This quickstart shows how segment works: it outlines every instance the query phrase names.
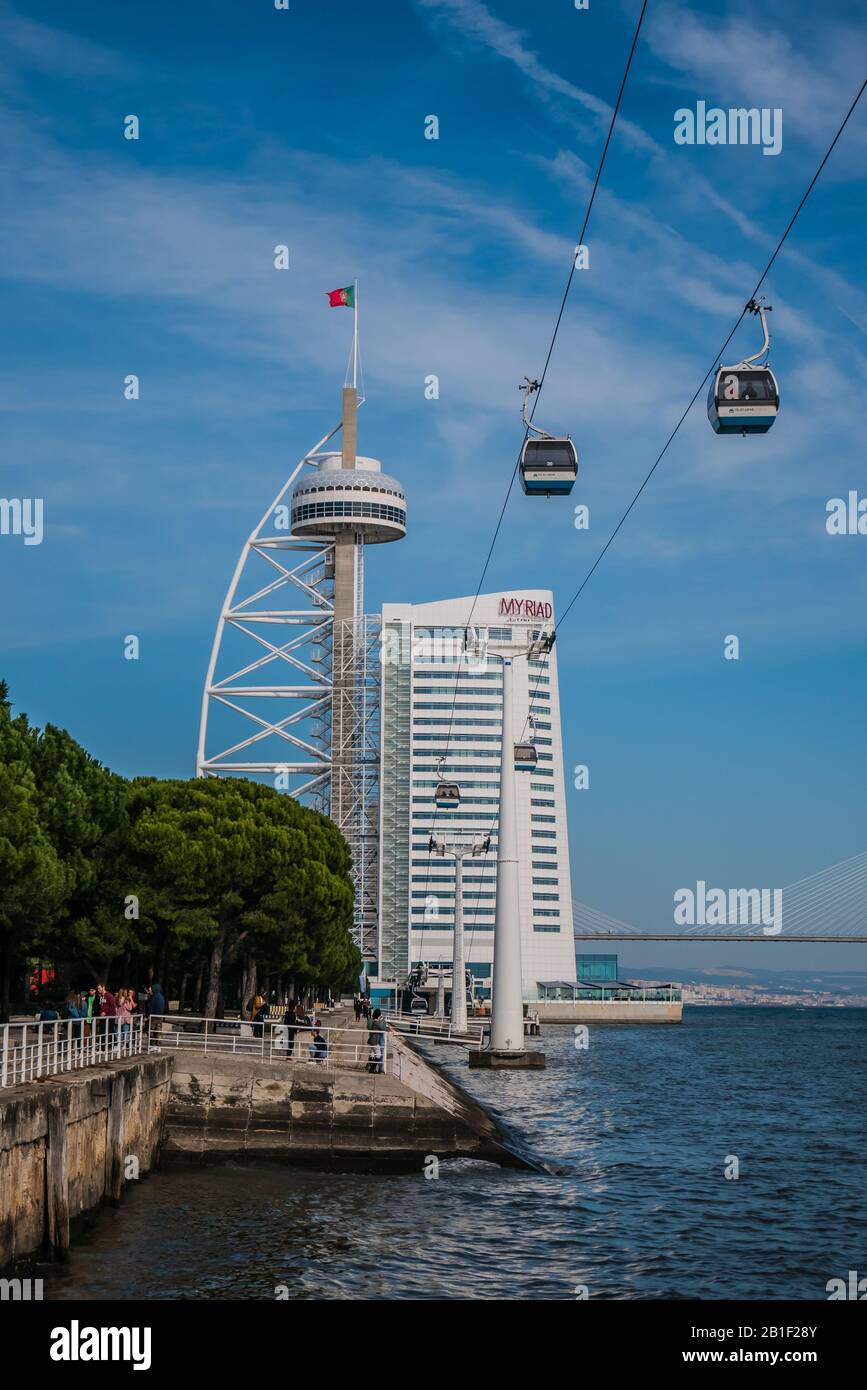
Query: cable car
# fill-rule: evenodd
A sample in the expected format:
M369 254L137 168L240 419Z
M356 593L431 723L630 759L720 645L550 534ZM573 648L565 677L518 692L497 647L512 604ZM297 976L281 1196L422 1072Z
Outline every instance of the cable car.
M441 780L435 791L435 804L438 809L456 809L460 804L461 797L459 785L455 783L444 780L442 770L446 758L440 757L437 767L437 777Z
M456 809L460 804L460 789L457 783L443 782L435 789L435 802L437 807L441 809Z
M719 366L710 386L707 403L708 417L714 431L719 434L740 434L765 433L771 428L777 415L780 401L778 383L769 365L758 361L768 350L770 341L765 314L773 307L751 299L745 309L760 316L764 337L763 347L758 352L734 366Z
M567 495L572 491L578 470L578 456L575 446L570 437L553 437L537 427L527 418L527 406L529 397L541 384L526 377L525 382L519 389L524 392L522 418L528 432L528 436L524 443L520 461L520 474L524 494L546 496ZM530 432L540 437L536 438L529 437Z
M534 743L519 743L514 745L514 761L515 769L519 771L534 771L537 764L537 753Z

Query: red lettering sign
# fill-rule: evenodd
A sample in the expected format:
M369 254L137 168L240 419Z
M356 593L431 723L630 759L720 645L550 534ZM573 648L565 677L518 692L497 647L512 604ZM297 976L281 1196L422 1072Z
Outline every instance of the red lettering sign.
M499 615L504 616L519 616L549 619L553 616L553 607L550 602L532 599L531 598L523 599L501 597L499 603Z

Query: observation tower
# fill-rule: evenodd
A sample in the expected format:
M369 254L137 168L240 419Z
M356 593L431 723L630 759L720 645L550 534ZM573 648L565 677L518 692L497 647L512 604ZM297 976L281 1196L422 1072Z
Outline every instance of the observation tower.
M366 547L402 539L406 533L406 501L402 484L382 471L378 460L357 454L357 410L364 400L360 369L357 285L355 289L352 349L343 391L341 420L301 458L241 550L219 617L203 691L197 759L197 776L244 776L269 783L332 817L350 845L355 893L354 938L365 959L375 959L378 912L380 705L380 617L364 613L364 559ZM340 434L340 453L324 448Z

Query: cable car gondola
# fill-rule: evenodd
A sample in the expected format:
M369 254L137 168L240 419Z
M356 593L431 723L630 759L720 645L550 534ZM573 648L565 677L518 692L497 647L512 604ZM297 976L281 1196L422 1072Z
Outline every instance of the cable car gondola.
M461 797L459 785L457 783L441 780L435 791L435 804L437 808L446 810L457 808L460 804ZM441 757L437 770L437 776L442 779L441 769L444 761Z
M530 394L539 389L539 383L526 378L524 383L519 389L525 392L521 416L529 435L524 442L520 462L520 471L523 490L527 495L568 495L572 490L578 470L578 458L576 448L570 437L555 438L533 425L527 417L527 405ZM529 437L530 432L540 437L536 438Z
M534 743L519 743L514 745L514 763L516 771L534 771L537 764L537 753Z
M436 806L441 809L456 809L460 804L460 789L457 783L442 782L435 790L435 799Z
M779 408L779 385L769 365L757 362L769 349L769 335L765 315L773 307L751 299L746 307L749 312L760 316L764 337L763 347L758 352L734 366L719 366L710 387L707 405L708 417L714 431L719 434L747 434L767 432L773 424Z

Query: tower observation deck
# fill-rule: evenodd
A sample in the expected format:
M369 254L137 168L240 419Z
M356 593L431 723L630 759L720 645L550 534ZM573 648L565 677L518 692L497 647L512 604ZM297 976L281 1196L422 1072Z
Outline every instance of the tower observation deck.
M219 616L203 692L197 763L197 776L243 775L267 782L332 817L351 848L355 900L353 936L365 959L375 958L378 921L380 702L380 618L364 613L364 557L366 546L402 539L406 533L407 506L403 487L372 458L357 455L358 343L356 309L349 379L343 389L341 421L300 460L243 547ZM321 451L339 432L341 452Z

